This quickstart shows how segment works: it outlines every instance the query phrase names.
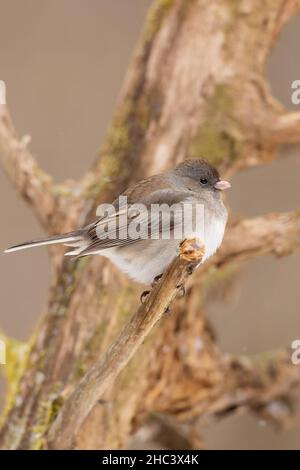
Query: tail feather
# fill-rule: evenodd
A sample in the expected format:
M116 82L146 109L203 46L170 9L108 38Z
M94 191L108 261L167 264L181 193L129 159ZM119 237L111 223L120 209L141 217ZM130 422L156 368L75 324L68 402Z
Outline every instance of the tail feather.
M55 244L67 244L67 246L74 246L83 239L82 234L78 231L76 232L72 232L61 235L57 235L46 238L37 239L26 242L16 245L10 247L5 250L4 253L9 253L33 247L48 245Z

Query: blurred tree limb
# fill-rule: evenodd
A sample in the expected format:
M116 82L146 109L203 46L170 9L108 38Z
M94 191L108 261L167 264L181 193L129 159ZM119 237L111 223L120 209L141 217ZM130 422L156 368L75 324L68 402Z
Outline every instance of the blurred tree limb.
M17 136L6 105L0 105L0 145L1 165L18 192L33 209L38 218L45 230L49 233L54 233L65 226L67 231L69 226L73 223L72 216L78 221L78 211L82 209L82 200L79 196L79 188L75 186L73 181L66 182L62 185L54 184L52 177L40 168L28 148L31 138L28 134L19 139ZM73 210L70 218L68 211L68 204L72 205Z
M276 157L280 144L300 142L299 113L288 112L273 98L264 76L264 67L268 55L286 21L300 11L299 0L252 1L156 0L150 10L141 39L127 74L112 122L95 165L77 182L56 185L37 166L26 146L27 140L17 140L5 108L1 107L0 132L1 162L19 192L33 207L46 231L62 232L92 218L98 202L111 200L131 182L174 165L187 156L204 156L229 175L243 168L270 162ZM186 298L177 301L172 316L161 321L104 395L103 402L95 405L71 442L77 448L119 448L125 446L129 437L145 420L150 413L160 412L172 417L177 422L196 425L200 418L218 416L243 406L265 416L274 401L290 398L292 390L300 381L300 370L291 364L287 351L263 356L257 361L241 357L228 357L221 352L203 312L203 296L209 269L205 266L189 281ZM14 382L0 437L1 448L43 448L48 445L48 433L64 403L78 388L80 381L112 343L137 307L138 289L103 259L95 257L74 262L62 258L60 252L53 249L55 267L46 315L36 329L21 368L23 374ZM215 281L227 275L226 266L266 253L287 255L299 250L299 210L285 214L273 214L230 223L222 249L211 262L218 274ZM191 434L191 445L196 441Z

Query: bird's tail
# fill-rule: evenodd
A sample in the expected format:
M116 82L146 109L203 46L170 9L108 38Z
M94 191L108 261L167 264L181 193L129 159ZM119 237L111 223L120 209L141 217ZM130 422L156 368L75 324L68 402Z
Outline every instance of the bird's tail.
M33 240L16 245L10 247L5 250L4 253L8 253L34 247L46 245L57 244L64 244L67 246L71 246L73 247L80 246L84 239L82 231L78 230L77 231L71 232L61 235L57 235L46 238L35 239Z

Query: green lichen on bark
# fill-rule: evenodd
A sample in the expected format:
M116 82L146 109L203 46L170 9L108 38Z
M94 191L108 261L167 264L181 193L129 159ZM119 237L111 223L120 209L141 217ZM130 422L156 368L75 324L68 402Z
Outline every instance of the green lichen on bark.
M135 71L132 92L127 94L119 105L107 132L105 141L101 149L99 158L93 170L94 175L85 192L86 197L92 199L97 198L104 189L112 189L117 184L118 190L124 189L132 173L131 168L133 163L137 158L143 144L143 140L150 121L157 111L159 100L159 91L154 89L145 90L145 72L154 39L168 10L172 6L173 0L158 0L152 7L149 12L133 67Z
M67 312L73 293L76 292L77 287L80 280L84 275L84 269L87 268L90 260L89 257L84 257L75 259L65 258L62 271L56 283L56 287L57 291L55 296L51 296L56 300L49 303L49 315L63 317Z
M230 29L235 25L237 17L238 16L240 12L241 2L240 0L226 0L225 5L227 6L229 14L228 17L228 24L227 31Z
M31 432L31 443L30 448L33 450L43 450L45 447L45 436L52 422L53 422L64 402L64 398L57 392L54 390L57 388L61 389L61 385L57 383L57 387L53 387L53 392L48 395L47 399L43 398L39 404L37 412L37 423L32 427Z
M146 24L143 32L142 39L143 43L151 42L153 38L159 30L163 19L173 4L175 0L156 0L150 8L146 21Z
M200 126L198 131L192 140L189 149L189 156L194 157L205 156L211 163L217 166L231 163L237 159L241 152L244 138L242 130L234 118L234 112L233 114L235 100L233 92L229 85L216 85L214 94L207 104L206 120Z
M0 335L0 339L4 342L6 351L6 363L1 365L1 370L6 380L7 384L6 402L1 418L1 424L11 409L15 404L18 392L20 379L27 367L30 348L30 343L25 343L12 338L8 337L1 333Z
M75 383L80 377L81 379L94 362L104 350L103 345L103 341L108 334L111 343L112 342L130 318L134 312L136 303L138 296L136 291L130 283L126 283L118 292L117 300L114 306L114 311L107 317L105 310L111 309L111 297L107 289L104 285L99 286L95 308L102 312L100 322L94 329L93 333L87 340L84 346L81 354L75 362L73 378ZM99 302L99 307L97 307L97 299Z
M150 333L145 339L139 349L139 353L134 356L123 370L116 380L114 390L114 394L112 402L115 412L115 421L120 424L115 426L110 426L109 431L109 444L113 450L123 448L126 444L122 439L124 435L124 425L127 425L127 435L131 435L140 418L137 414L129 420L126 410L130 404L136 401L141 405L140 400L140 395L136 393L138 382L140 387L147 391L148 384L147 380L141 381L143 377L140 372L146 369L155 356L153 353L156 349L157 345L161 343L162 333L160 322L155 325ZM151 410L146 410L150 414Z

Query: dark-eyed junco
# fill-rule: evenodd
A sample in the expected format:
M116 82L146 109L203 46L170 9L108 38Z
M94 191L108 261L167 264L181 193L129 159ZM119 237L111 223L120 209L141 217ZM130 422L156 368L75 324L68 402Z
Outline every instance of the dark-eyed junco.
M7 249L6 253L34 246L54 244L62 244L74 248L65 255L83 256L93 254L99 254L108 258L121 270L137 281L148 284L161 274L177 253L180 239L198 236L205 245L205 253L202 262L214 254L222 241L227 220L227 211L221 199L221 190L229 188L231 183L220 179L218 171L204 159L190 159L183 162L174 169L163 174L153 176L139 182L125 191L110 207L102 207L93 223L78 230L44 239L33 240ZM185 212L188 207L192 207L192 213L194 218L194 209L199 207L203 218L195 226L194 219L184 233L177 229L186 223L191 212Z

